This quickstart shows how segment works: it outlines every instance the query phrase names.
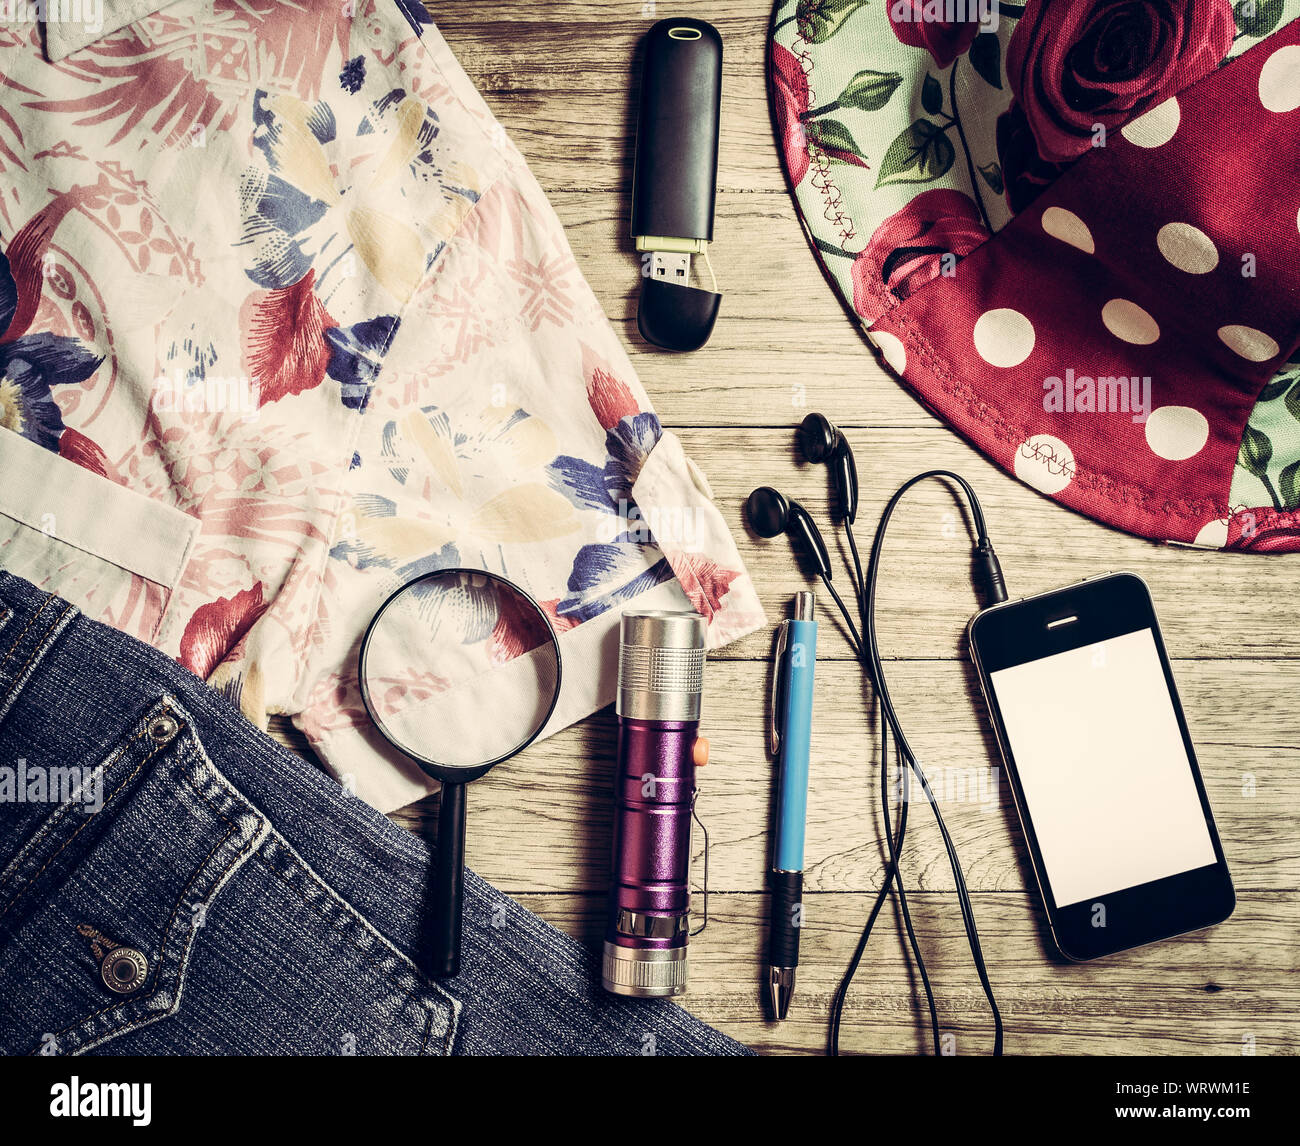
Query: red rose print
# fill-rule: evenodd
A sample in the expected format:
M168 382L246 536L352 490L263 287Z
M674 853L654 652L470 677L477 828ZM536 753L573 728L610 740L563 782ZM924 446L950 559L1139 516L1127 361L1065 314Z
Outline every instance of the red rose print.
M807 77L798 59L780 44L772 43L772 72L774 87L773 103L777 132L783 151L791 185L797 187L807 173L810 163L803 117L809 109L809 87Z
M886 291L901 302L942 274L944 255L955 255L958 261L990 237L972 200L966 194L945 188L923 192L880 225L853 264L854 310L870 323L889 308L883 296Z
M1234 23L1230 0L1071 0L1068 4L1046 0L1030 0L1009 41L1006 62L1008 80L1044 160L1057 163L1071 161L1092 147L1095 124L1112 131L1217 68L1232 42Z
M889 19L895 35L901 43L927 50L939 68L946 68L967 51L981 30L977 19L952 20L932 19L925 16L926 6L933 7L933 0L890 0L888 7ZM960 6L948 6L954 10L958 8L970 13L977 13L978 5L971 3Z
M263 585L259 582L229 598L220 598L197 609L187 624L180 643L180 663L201 679L206 679L240 642L269 606L263 601Z
M1067 168L1068 164L1054 163L1041 159L1022 106L1014 103L999 117L996 127L996 142L1004 179L1006 200L1013 213L1018 213L1024 209Z

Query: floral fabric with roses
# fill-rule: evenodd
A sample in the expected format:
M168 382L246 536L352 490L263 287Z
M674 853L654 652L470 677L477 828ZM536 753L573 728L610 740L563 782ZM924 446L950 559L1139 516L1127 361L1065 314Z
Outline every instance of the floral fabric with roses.
M0 23L0 564L71 601L89 615L151 642L236 699L253 722L288 713L333 770L384 811L426 794L424 775L380 746L358 695L355 655L367 623L392 589L426 570L458 565L506 574L542 603L560 636L567 672L552 732L610 702L615 681L610 638L622 607L696 609L708 619L710 644L721 645L763 624L753 588L702 477L658 419L571 253L554 210L416 0L289 4L274 0L107 0L103 25ZM487 587L438 623L457 625L467 663L491 666L528 653ZM488 722L501 698L469 698Z
M774 120L786 172L818 259L886 362L931 407L1004 467L1043 492L1099 519L1154 539L1265 552L1300 549L1300 194L1300 47L1296 42L1300 0L1032 0L1025 4L908 0L781 0L775 7L768 69Z

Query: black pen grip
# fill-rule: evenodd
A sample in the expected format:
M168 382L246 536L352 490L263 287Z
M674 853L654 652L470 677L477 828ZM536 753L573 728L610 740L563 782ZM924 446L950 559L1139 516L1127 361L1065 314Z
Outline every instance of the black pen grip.
M803 872L774 871L770 873L771 885L771 908L768 965L779 967L794 967L798 965L799 942L803 911L802 894Z

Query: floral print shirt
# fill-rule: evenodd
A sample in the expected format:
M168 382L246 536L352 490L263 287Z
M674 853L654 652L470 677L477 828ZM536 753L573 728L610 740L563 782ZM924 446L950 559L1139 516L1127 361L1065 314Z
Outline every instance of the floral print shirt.
M425 795L430 783L375 735L357 692L356 651L367 622L392 589L424 571L456 565L505 573L540 601L560 635L567 681L551 730L579 719L613 699L610 631L623 607L697 609L716 648L764 623L752 585L703 477L660 423L575 261L552 207L416 0L356 0L347 4L255 0L109 1L102 27L6 23L0 36L0 564L166 652L236 699L253 722L288 713L332 770L383 811ZM465 642L501 642L500 627L465 624Z

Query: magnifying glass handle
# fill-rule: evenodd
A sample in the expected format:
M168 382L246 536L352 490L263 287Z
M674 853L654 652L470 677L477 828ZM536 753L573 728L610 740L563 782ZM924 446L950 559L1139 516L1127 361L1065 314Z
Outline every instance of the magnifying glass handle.
M444 783L441 790L437 864L433 897L432 975L439 978L451 978L459 973L462 936L463 894L466 828L466 785L459 783Z

